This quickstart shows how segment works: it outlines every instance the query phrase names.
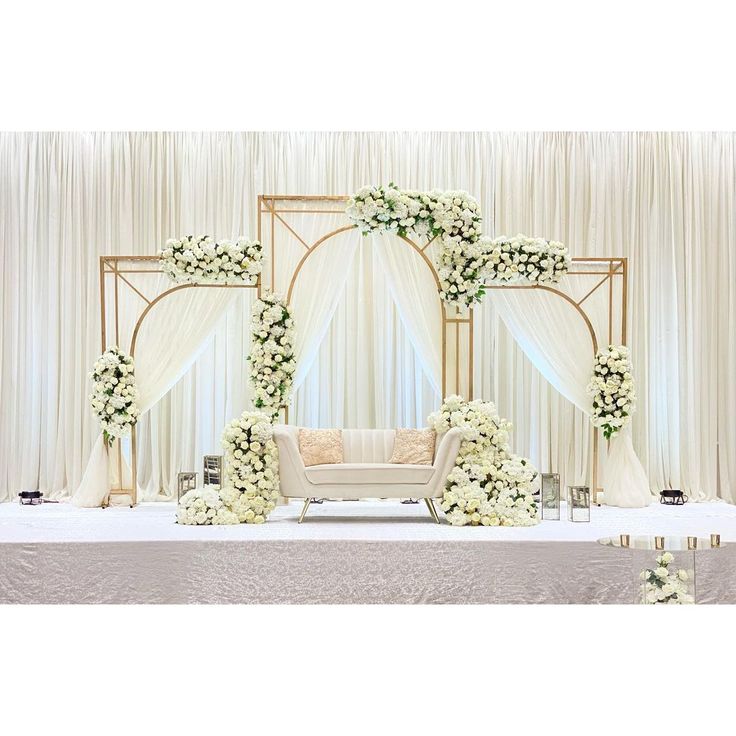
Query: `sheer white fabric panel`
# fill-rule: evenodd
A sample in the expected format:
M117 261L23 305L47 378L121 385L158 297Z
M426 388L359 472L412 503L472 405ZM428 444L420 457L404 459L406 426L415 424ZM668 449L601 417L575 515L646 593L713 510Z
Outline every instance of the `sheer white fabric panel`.
M426 416L439 405L440 396L429 379L408 335L398 308L393 301L382 259L371 238L361 238L338 301L334 316L319 348L319 354L294 397L289 421L302 426L358 428L372 427L385 428L426 426ZM405 243L393 244L409 250Z
M410 188L465 188L480 200L487 235L523 232L563 240L575 255L629 257L629 337L638 382L639 408L632 426L633 445L644 463L652 487L679 486L697 498L736 500L736 384L734 380L736 304L736 137L732 134L581 133L479 134L318 133L254 134L4 134L0 134L0 272L2 315L0 329L0 499L12 499L20 488L41 488L51 497L62 497L77 487L99 429L87 404L89 368L99 352L98 255L152 254L167 236L188 233L230 237L255 233L258 193L344 194L366 183L393 181ZM588 431L582 416L543 381L495 318L476 319L476 393L496 401L502 414L514 421L513 445L545 469L562 462L567 472L584 468ZM228 418L245 408L246 392L239 366L249 314L243 308L215 338L217 361L206 351L180 384L141 423L152 428L148 444L151 492L175 471L169 449L181 448L180 469L200 469L202 448L217 447L221 428L201 417L205 402L227 408Z

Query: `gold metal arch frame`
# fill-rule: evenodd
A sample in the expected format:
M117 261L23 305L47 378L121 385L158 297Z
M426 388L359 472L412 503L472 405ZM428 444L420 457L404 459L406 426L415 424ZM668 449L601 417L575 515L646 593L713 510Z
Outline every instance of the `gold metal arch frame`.
M344 212L348 196L294 195L279 195L263 194L258 196L258 238L264 247L263 287L283 293L291 301L299 276L310 256L332 239L353 229ZM560 288L542 285L487 285L486 289L536 289L555 294L572 306L580 316L591 338L591 362L601 343L627 344L627 291L628 269L627 259L620 257L601 258L572 258L572 267L568 272L568 283L576 287L568 293ZM441 300L438 293L438 302L442 315L442 396L452 392L474 398L473 372L474 362L473 311L462 313ZM306 237L295 219L301 218L304 225L304 216L317 218L331 216L332 221L318 237ZM602 294L607 303L607 324L595 327L585 305ZM432 241L421 244L402 236L403 241L419 255L430 270L439 290L439 275L427 251ZM591 479L594 503L598 498L599 433L593 428ZM279 274L276 264L285 260L279 251L290 246L286 241L291 241L291 246L297 248L299 255L294 266ZM284 418L288 423L288 410Z
M134 283L136 274L163 274L158 256L100 256L101 347L103 352L111 344L116 344L134 357L137 338L143 321L155 306L168 295L187 288L237 288L256 289L260 296L263 287L286 293L291 300L298 277L310 255L332 238L353 229L344 213L347 196L295 195L258 195L258 238L264 246L264 271L255 285L176 285L151 293ZM573 268L567 273L570 279L587 277L589 286L579 298L554 287L513 285L507 286L487 285L486 289L537 289L556 294L575 308L586 326L591 338L592 356L597 350L600 342L627 344L627 293L628 267L626 258L610 257L606 258L572 258ZM473 371L474 358L473 311L461 313L437 296L442 316L442 390L444 396L450 391L474 398ZM131 505L137 504L137 439L134 425L131 436L131 488L123 487L122 449L120 440L114 447L120 484L111 490L111 495L130 495ZM342 218L337 227L331 226L315 240L302 237L289 218L295 214ZM286 233L305 250L286 274L286 283L277 283L276 270L279 247L277 237ZM120 296L124 290L136 295L139 306L129 345L121 345ZM596 330L583 304L603 293L607 293L607 327ZM439 287L439 276L427 251L432 241L422 244L402 238L424 261ZM593 427L592 478L593 498L597 503L598 486L599 432Z
M139 279L146 278L145 274L156 275L164 273L157 255L145 256L101 256L99 264L101 320L101 352L114 343L135 358L136 344L144 320L159 303L168 296L185 289L200 288L215 288L260 289L259 283L251 285L209 284L186 284L172 285L166 280L164 288L151 288L150 284L143 284ZM137 504L137 432L135 424L131 431L131 488L124 487L122 443L119 439L113 446L114 460L117 464L118 486L111 489L110 496L129 495L131 507ZM137 311L128 317L135 320L128 345L121 345L121 300L126 291L136 297Z

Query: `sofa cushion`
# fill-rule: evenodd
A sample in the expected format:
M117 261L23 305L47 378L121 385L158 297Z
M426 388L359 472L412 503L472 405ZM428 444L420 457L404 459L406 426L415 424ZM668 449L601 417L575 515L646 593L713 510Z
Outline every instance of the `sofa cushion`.
M299 428L299 451L306 467L331 463L343 463L343 443L341 429L307 429Z
M431 429L397 429L395 437L393 452L389 462L399 464L431 465L433 461L435 448L435 431Z
M336 484L356 485L363 484L383 484L387 485L406 484L424 484L429 482L434 473L434 467L425 465L419 465L379 463L344 463L340 464L331 464L317 465L306 468L305 473L308 480L315 485Z

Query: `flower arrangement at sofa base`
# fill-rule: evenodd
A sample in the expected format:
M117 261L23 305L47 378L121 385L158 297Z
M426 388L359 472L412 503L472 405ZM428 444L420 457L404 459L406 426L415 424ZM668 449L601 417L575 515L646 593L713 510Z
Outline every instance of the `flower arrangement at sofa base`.
M596 353L592 378L587 390L592 399L592 421L594 426L603 428L606 440L614 437L628 424L635 409L636 396L629 350L624 346L610 345Z
M656 557L657 567L643 570L640 574L641 583L641 602L647 604L694 604L694 596L690 593L692 578L691 574L685 569L669 569L674 562L674 556L669 552L664 552Z
M460 396L454 395L446 398L440 410L430 415L427 422L440 434L453 427L458 427L464 432L456 464L449 476L441 507L451 525L530 526L538 523L537 507L532 494L538 473L529 460L512 454L507 440L511 424L498 416L494 403L480 400L466 401Z
M262 247L260 243L241 236L233 242L229 240L216 241L209 236L188 236L167 240L163 249L158 252L163 271L177 284L254 284L262 269Z
M279 495L278 452L273 436L273 426L269 415L259 411L247 411L226 426L222 438L222 444L225 451L225 481L222 488L207 486L190 491L182 496L177 511L177 522L183 524L207 525L247 523L263 524L275 506Z
M93 382L93 390L89 397L90 403L102 426L105 443L109 446L117 438L129 435L132 427L136 422L140 412L137 403L138 396L135 378L133 358L116 347L110 347L94 363L93 370L89 375Z
M254 404L256 408L275 418L281 409L286 407L290 402L293 378L296 367L294 352L294 322L283 298L279 295L268 292L255 302L252 309L251 332L251 351L248 359L251 363L250 378L253 388Z

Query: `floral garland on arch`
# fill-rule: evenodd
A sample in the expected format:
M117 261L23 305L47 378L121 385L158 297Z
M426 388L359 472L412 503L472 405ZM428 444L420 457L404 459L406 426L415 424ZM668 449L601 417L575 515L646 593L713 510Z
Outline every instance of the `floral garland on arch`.
M546 240L542 238L533 238L520 234L513 237L500 237L493 240L484 241L484 249L487 253L487 275L489 280L504 283L527 282L531 284L556 283L569 270L570 260L569 252L566 246L560 242Z
M530 526L538 523L537 507L533 495L533 486L538 474L528 459L511 454L507 437L512 424L498 416L494 403L480 400L466 401L460 396L454 395L446 398L439 411L429 415L428 422L438 433L444 433L452 427L462 428L463 436L455 467L449 474L441 507L451 525Z
M593 374L587 389L592 399L592 421L594 426L603 428L606 440L615 437L631 420L631 416L635 410L636 396L629 350L626 346L609 346L598 351L595 358Z
M93 370L89 375L93 382L93 389L89 397L91 405L101 424L105 443L112 446L114 439L129 435L132 427L136 422L140 412L137 403L138 393L135 379L133 358L116 347L110 347L93 364Z
M260 411L246 412L226 426L222 438L222 445L225 450L225 487L221 492L222 500L241 522L257 524L264 523L275 506L279 495L278 452L273 436L273 427L270 416Z
M162 269L176 284L255 284L262 267L262 247L259 241L252 241L242 236L234 242L229 240L215 241L209 236L195 237L190 235L177 239L166 240L165 247L158 252Z
M268 292L254 302L252 310L251 333L251 351L248 359L251 364L250 378L253 389L255 407L275 418L281 409L287 407L290 401L296 362L294 354L294 323L284 299L279 295Z
M391 182L388 186L364 186L350 200L346 209L347 216L363 234L389 232L395 232L402 236L413 234L430 238L440 237L441 243L438 266L441 299L462 308L471 306L482 298L484 291L484 272L485 256L483 246L479 243L481 219L479 204L465 191L437 191L424 192L401 190Z

